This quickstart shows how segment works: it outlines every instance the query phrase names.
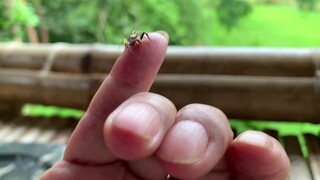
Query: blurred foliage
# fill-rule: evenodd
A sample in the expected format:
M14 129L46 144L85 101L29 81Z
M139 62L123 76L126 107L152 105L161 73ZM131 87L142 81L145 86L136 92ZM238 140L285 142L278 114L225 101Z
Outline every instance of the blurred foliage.
M303 9L306 22L316 19L316 16L306 14L305 10L313 9L315 14L319 5L319 0L191 0L187 1L181 0L174 0L170 1L162 0L143 0L139 1L123 0L93 0L89 1L85 0L1 0L0 6L0 41L17 40L24 40L28 39L25 26L32 26L36 28L39 36L45 33L51 42L92 43L96 42L116 44L121 44L122 40L128 36L133 30L142 30L148 32L158 30L165 30L170 34L170 45L227 45L231 43L230 36L233 40L233 45L264 45L264 36L248 38L241 33L245 32L246 35L252 34L256 34L255 29L266 21L265 17L260 15L256 17L252 17L258 15L261 7L269 6L267 7L281 6L286 11L292 11L289 9ZM289 28L293 32L299 35L298 39L304 39L307 45L314 42L312 39L307 39L306 34L299 28ZM273 31L277 30L284 38L288 34L285 29L274 28L275 25L269 24L267 28L265 25L263 31ZM295 15L288 18L285 24L290 26L289 22L294 21ZM277 16L281 18L285 13L280 13L276 14L267 12L268 15ZM282 45L281 41L275 41L276 44ZM297 29L302 31L300 33L296 33ZM300 27L306 27L302 23ZM294 46L300 46L296 42ZM247 23L251 23L249 27Z
M229 31L234 27L236 26L240 19L249 14L252 10L252 9L251 5L247 2L243 0L220 0L220 2L217 7L217 13L219 18L218 18L221 24L223 24L227 29Z
M0 15L0 39L3 40L7 41L11 39L22 39L25 34L25 32L23 29L27 26L37 26L39 23L38 17L33 8L31 4L27 2L23 2L20 0L4 0L0 2Z
M297 0L298 5L300 9L305 10L315 10L316 6L316 4L318 0Z
M12 0L14 1L13 4L10 14L11 23L14 23L19 24L24 26L28 25L32 26L36 26L39 23L38 18L32 6L28 2L24 3L20 0Z
M0 39L3 40L9 40L10 34L9 27L10 29L10 24L8 20L9 18L8 13L6 9L7 9L4 3L0 3L0 12L3 12L1 13L0 14Z
M119 44L125 36L130 34L134 29L147 31L160 30L166 30L171 36L171 44L195 44L202 30L201 26L204 28L210 24L205 23L205 18L202 12L202 6L205 1L191 0L187 3L182 0L169 1L163 0L147 0L136 2L128 0L69 0L67 1L57 0L40 1L45 10L45 15L52 41L64 41L78 43L105 42ZM33 0L34 3L38 0Z
M16 0L15 7L18 9L12 9L9 17L2 17L2 23L6 19L14 22L20 27L26 24L34 26L38 25L38 15L42 21L41 27L45 22L45 27L49 28L50 40L52 42L94 43L92 42L113 43L118 44L135 29L144 31L165 30L170 34L170 44L189 45L209 45L208 35L212 29L212 14L215 10L216 6L210 6L215 1L211 0L191 0L187 1L181 0L168 1L164 0L146 0L135 2L128 0L93 0L89 1L85 0L30 0L25 4L20 0ZM36 15L29 5L31 3L38 13ZM4 1L0 1L0 6L4 7ZM12 25L6 25L7 28Z

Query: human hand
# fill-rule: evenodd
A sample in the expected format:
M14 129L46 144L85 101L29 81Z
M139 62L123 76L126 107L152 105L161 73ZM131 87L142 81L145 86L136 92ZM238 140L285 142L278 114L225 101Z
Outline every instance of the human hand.
M74 179L79 180L83 179L98 180L102 179L121 180L145 179L150 180L165 180L170 173L171 178L185 179L218 180L237 179L242 180L283 180L287 177L290 165L287 155L280 144L273 138L261 132L249 131L243 133L233 140L233 134L226 116L219 110L211 106L200 104L190 104L177 111L172 102L163 96L148 92L164 59L168 42L168 37L165 32L149 33L151 41L144 39L141 45L132 47L134 54L127 50L119 57L110 73L104 81L72 135L67 146L63 160L57 163L42 176L41 180L70 180Z

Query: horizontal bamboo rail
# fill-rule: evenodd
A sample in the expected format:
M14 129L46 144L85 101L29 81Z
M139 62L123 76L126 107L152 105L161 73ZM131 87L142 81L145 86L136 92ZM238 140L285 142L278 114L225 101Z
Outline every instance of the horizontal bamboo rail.
M181 47L169 46L165 62L160 70L160 73L200 74L248 75L269 76L306 77L311 77L315 76L316 65L320 60L318 51L306 48L221 48L199 47ZM77 73L81 72L88 73L105 73L109 72L115 60L123 50L123 46L94 44L95 45L72 45L68 44L40 45L12 43L0 45L0 67L12 68L35 69L42 69L48 60L53 60L51 71Z
M179 47L169 46L166 59L153 86L151 91L164 95L173 101L178 108L190 103L196 102L209 104L219 107L231 118L277 120L319 122L320 117L319 112L320 74L319 70L320 55L319 50L303 48L222 48L198 47ZM30 102L55 105L85 109L105 76L110 70L115 60L124 49L120 46L95 44L89 45L53 44L38 45L14 43L0 45L0 102L21 103Z
M254 119L276 120L299 121L319 122L319 114L314 86L317 81L314 77L281 77L259 76L206 75L177 74L160 74L152 87L151 91L165 96L172 100L178 108L190 103L204 103L213 105L223 110L229 118ZM84 74L58 73L50 73L45 76L35 70L7 69L4 68L0 70L0 102L28 102L55 105L85 109L88 105L95 92L103 80L106 74Z

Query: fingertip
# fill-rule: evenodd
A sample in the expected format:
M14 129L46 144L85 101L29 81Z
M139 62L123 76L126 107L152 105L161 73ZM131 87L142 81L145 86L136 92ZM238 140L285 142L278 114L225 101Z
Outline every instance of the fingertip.
M169 36L167 32L166 31L158 30L160 31L155 31L158 33L162 35L166 40L167 42L169 40Z
M219 168L223 170L226 168L220 167L219 162L222 162L226 150L232 139L232 135L230 126L226 117L223 113L214 107L202 104L192 104L184 107L178 111L175 125L170 130L165 137L157 153L159 161L165 170L173 177L181 179L196 179L205 175L214 169Z
M130 98L122 104L113 112L109 116L106 121L104 128L104 139L111 152L121 159L128 160L139 160L147 157L154 153L160 144L166 132L172 125L176 114L176 110L172 102L162 96L151 93L138 93Z
M109 147L112 152L118 157L125 160L135 160L143 158L151 154L153 151L147 151L152 142L154 136L158 134L161 125L159 112L155 109L149 104L141 102L133 102L123 107L118 109L113 113L109 117L105 125L105 140Z
M147 33L148 34L147 38L145 37L142 39L140 44L136 45L130 45L130 47L129 51L125 51L127 56L128 55L131 58L136 59L148 54L148 52L155 53L154 51L161 51L166 50L168 44L169 38L169 36L167 32L163 31L157 31L153 32Z
M250 146L257 148L262 148L262 150L271 150L274 145L274 140L265 134L261 132L255 131L247 131L247 132L242 134L237 137L235 141L239 143L242 143L247 145Z
M148 91L150 88L155 78L166 55L168 40L165 32L161 31L162 32L152 32L147 34L149 38L143 38L140 44L130 45L130 49L127 48L116 61L110 73L111 76L116 78L117 80L129 85L135 87L141 91Z
M209 139L206 131L203 126L198 123L191 121L180 121L172 127L168 134L164 138L163 142L157 152L158 157L168 162L173 163L185 165L191 165L197 162L204 156L208 143Z
M238 179L244 179L249 178L265 180L282 180L286 178L289 172L290 167L290 163L287 155L280 143L275 139L262 132L254 131L246 131L241 134L235 139L233 141L229 147L226 155L229 166L233 172L233 176L241 177Z

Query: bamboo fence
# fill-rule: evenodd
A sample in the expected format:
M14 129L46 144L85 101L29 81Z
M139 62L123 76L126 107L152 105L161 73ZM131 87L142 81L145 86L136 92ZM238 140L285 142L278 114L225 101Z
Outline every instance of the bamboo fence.
M304 121L319 123L320 118L319 99L320 87L320 70L319 66L320 58L319 49L298 48L220 48L198 47L180 47L170 46L165 60L151 91L165 96L172 100L178 108L190 103L204 103L216 106L224 111L229 118L298 121ZM11 43L0 45L0 102L7 103L38 103L85 109L102 81L110 70L116 59L124 49L120 46L95 44L91 45L49 44L42 45Z

